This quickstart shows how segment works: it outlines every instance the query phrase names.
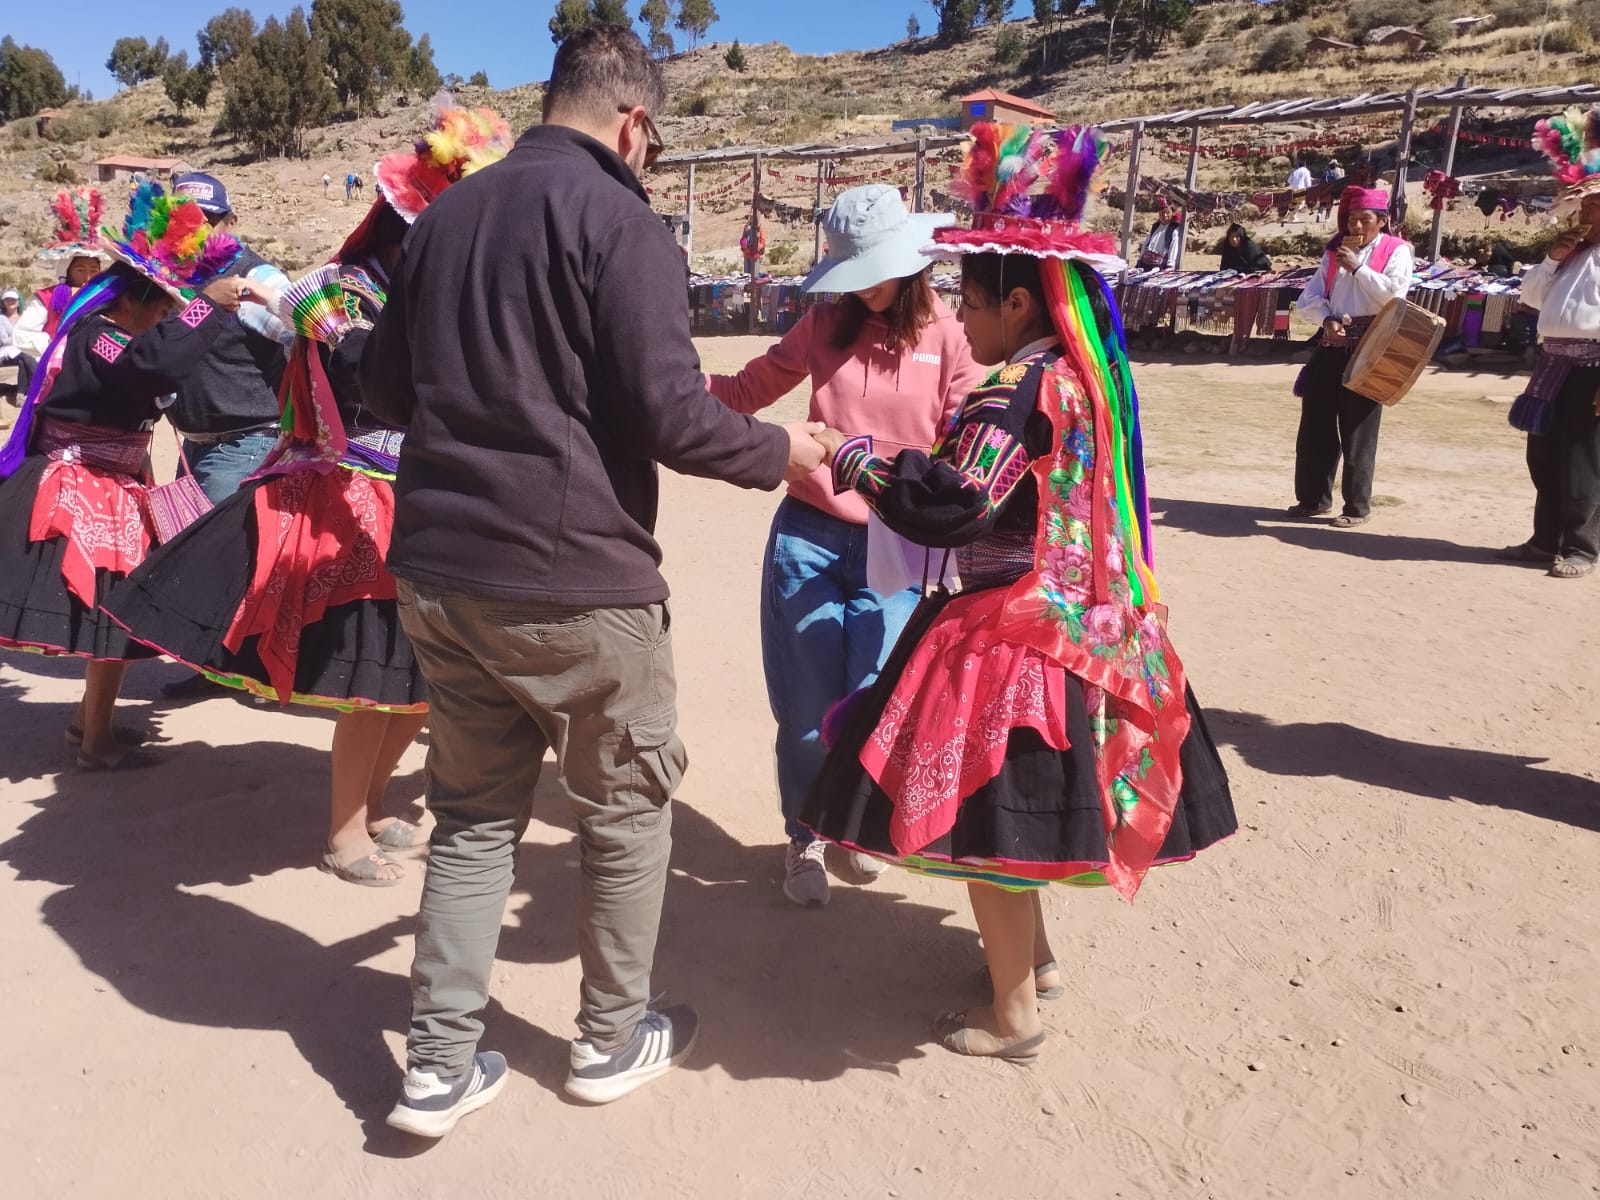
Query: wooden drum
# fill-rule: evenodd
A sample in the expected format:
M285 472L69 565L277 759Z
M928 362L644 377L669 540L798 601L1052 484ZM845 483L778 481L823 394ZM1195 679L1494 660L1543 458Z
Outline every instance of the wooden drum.
M1357 393L1387 406L1396 404L1410 391L1441 342L1446 322L1440 317L1398 296L1383 308L1360 341L1346 368L1343 385Z

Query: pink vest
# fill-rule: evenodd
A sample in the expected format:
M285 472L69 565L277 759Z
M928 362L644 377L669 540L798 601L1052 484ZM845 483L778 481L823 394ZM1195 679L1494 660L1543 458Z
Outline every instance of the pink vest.
M1396 250L1407 243L1402 238L1389 234L1381 234L1375 241L1373 250L1366 265L1378 272L1382 273ZM1339 267L1336 256L1331 252L1326 255L1325 294L1331 301L1333 287Z

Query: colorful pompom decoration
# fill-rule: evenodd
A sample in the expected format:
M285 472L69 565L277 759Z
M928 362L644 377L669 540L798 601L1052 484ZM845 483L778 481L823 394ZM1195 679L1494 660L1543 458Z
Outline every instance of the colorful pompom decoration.
M231 266L242 250L238 242L230 235L215 230L197 203L188 197L170 195L160 183L146 180L137 184L131 194L129 212L119 232L108 227L101 230L111 252L165 286L187 298Z
M503 158L515 142L507 122L487 107L471 110L454 107L448 95L442 93L433 100L433 121L431 129L416 141L412 149L385 156L375 167L375 177L382 196L403 217L410 223L449 186L468 175Z

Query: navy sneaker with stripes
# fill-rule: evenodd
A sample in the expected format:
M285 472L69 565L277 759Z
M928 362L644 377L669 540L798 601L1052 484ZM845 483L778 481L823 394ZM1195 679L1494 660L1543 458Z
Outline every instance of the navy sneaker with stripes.
M421 1137L439 1138L449 1132L463 1116L489 1104L503 1088L507 1080L508 1066L503 1055L491 1051L476 1053L470 1069L459 1076L446 1079L434 1072L412 1067L406 1074L401 1097L386 1121L390 1126Z
M614 1051L604 1052L585 1039L572 1043L569 1075L565 1085L566 1093L579 1100L595 1105L614 1101L674 1068L687 1058L697 1037L699 1020L694 1010L685 1004L647 1013L635 1027L628 1041Z

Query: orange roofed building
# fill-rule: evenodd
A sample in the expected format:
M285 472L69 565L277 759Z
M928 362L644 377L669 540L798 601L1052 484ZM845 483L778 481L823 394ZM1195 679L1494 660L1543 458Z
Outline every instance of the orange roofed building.
M1056 122L1054 113L1026 99L993 89L986 89L961 98L960 103L962 110L962 128L969 131L975 123L989 121L1010 124L1044 124Z

